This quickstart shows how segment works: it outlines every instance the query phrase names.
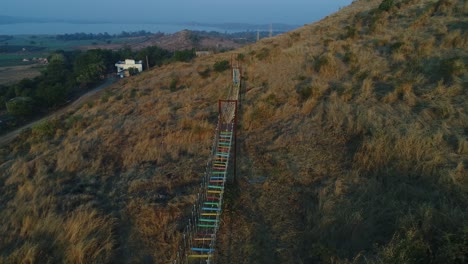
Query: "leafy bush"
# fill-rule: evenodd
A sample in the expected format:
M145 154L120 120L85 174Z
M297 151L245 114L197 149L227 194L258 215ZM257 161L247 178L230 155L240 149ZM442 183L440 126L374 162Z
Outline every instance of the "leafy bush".
M170 91L174 91L177 90L177 85L179 81L178 78L172 78L172 79L169 86L170 90Z
M395 5L394 0L383 0L381 4L379 5L378 9L382 11L388 11Z
M295 90L296 88L296 92L300 97L300 99L304 101L311 97L313 92L311 84L311 78L308 78L296 85Z
M202 78L206 78L210 76L211 70L208 66L206 69L198 72L198 73Z
M266 48L262 48L259 53L256 54L257 59L262 60L268 57L270 53L270 50Z
M223 61L218 61L214 63L213 67L214 71L218 72L222 72L228 69L229 69L230 65L229 66L229 61L225 60L221 60Z
M75 125L83 120L83 116L81 115L73 115L69 117L65 120L65 128L69 129Z
M128 71L131 77L132 76L138 74L139 72L137 68L132 67L128 69Z
M25 117L31 115L33 111L34 102L32 98L28 97L16 97L6 103L6 106L8 113L14 116L21 117Z
M443 76L445 81L447 82L453 80L455 76L456 77L462 75L466 68L464 61L461 58L457 57L453 57L455 58L446 59L441 61L440 64L440 72Z
M32 133L35 137L39 138L43 138L50 137L54 135L58 125L57 121L49 120L51 121L48 120L44 121L43 121L38 124L33 126L32 129Z
M194 58L196 56L195 51L193 48L192 50L190 50L176 51L173 58L176 61L187 62Z
M6 97L4 96L0 96L0 110L2 110L6 108Z
M356 27L354 26L347 26L345 27L346 31L345 35L342 37L345 39L349 38L353 38L357 36L358 31Z

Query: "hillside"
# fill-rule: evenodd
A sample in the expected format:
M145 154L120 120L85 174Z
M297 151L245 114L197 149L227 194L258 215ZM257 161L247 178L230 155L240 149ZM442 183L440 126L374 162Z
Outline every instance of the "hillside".
M315 24L235 50L242 62L244 83L240 120L237 182L229 187L218 243L218 263L465 263L468 252L468 172L468 33L468 3L461 0L424 1L420 0L360 0ZM217 114L217 100L226 96L231 73L212 71L214 63L230 58L232 53L223 53L185 63L169 64L119 82L106 91L99 100L89 101L55 120L36 126L11 144L0 148L0 263L76 262L81 263L169 263L176 254L181 230L190 211L209 151Z

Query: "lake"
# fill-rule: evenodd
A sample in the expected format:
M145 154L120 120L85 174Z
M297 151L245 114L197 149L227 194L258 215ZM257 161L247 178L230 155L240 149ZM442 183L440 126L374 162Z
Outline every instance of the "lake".
M111 23L89 24L61 23L19 23L17 24L0 24L0 35L48 35L80 33L102 33L117 34L123 31L130 32L134 32L143 30L155 33L157 32L170 33L174 33L185 29L192 30L204 31L231 32L245 31L241 29L237 30L225 30L220 28L188 25L176 24L117 24Z

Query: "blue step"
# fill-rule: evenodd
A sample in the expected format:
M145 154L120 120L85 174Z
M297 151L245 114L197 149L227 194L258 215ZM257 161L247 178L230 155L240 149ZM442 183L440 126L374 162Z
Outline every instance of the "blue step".
M202 210L209 211L220 211L221 209L222 208L217 208L203 207Z
M191 248L192 251L203 252L210 253L214 252L214 249L206 248Z

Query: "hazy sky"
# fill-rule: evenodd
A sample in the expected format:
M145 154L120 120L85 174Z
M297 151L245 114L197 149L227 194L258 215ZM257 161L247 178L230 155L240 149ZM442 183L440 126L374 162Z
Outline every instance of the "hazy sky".
M350 4L353 0L235 0L229 1L221 0L102 0L5 0L0 6L0 15L47 18L88 19L97 20L114 20L123 19L127 21L132 20L144 20L158 22L188 22L192 21L213 23L220 22L271 23L303 24L312 22L336 11L340 8Z

